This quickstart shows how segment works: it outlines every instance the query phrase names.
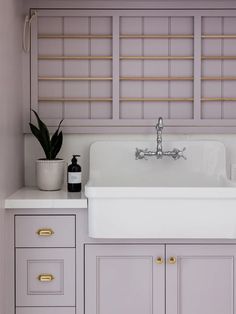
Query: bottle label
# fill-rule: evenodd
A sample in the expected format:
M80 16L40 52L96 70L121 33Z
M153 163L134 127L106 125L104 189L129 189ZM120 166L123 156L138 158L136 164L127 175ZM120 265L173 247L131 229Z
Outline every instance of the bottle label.
M68 183L71 184L77 184L81 183L81 172L68 172Z

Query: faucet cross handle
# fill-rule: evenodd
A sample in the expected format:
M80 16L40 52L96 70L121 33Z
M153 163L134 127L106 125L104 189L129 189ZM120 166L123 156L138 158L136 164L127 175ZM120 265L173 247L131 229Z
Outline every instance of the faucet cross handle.
M174 150L176 154L176 155L172 157L176 160L180 158L184 158L182 159L187 160L187 158L184 154L184 152L186 149L186 148L185 146L182 150L178 149L174 149Z
M148 150L149 149L142 149L136 148L135 154L135 158L136 160L141 159L143 159L147 160L147 159L145 155L146 152L147 154Z

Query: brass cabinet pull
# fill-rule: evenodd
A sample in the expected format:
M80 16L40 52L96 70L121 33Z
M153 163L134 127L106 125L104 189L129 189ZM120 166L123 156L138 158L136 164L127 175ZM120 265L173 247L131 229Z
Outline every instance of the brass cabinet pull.
M36 233L40 236L51 236L55 233L54 232L52 229L48 228L41 228L43 229L39 229Z
M157 257L156 259L156 263L159 264L163 264L164 263L164 259L161 257Z
M176 257L170 257L168 260L169 264L175 264L177 260L176 261Z
M56 278L51 274L41 274L37 277L40 282L50 282Z

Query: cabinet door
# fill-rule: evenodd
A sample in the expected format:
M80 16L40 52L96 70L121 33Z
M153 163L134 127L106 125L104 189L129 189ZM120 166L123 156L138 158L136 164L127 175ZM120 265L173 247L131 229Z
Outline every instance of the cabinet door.
M167 300L166 304L167 308L166 314L234 314L234 309L235 291L234 287L236 277L234 269L234 261L236 257L236 245L170 245L167 246L166 291ZM176 260L170 260L173 256Z
M165 263L157 263L157 258L160 257L164 258L164 246L152 245L87 245L85 257L85 304L86 314L129 314L133 313L138 314L164 314L165 290L165 282L164 278L165 272Z

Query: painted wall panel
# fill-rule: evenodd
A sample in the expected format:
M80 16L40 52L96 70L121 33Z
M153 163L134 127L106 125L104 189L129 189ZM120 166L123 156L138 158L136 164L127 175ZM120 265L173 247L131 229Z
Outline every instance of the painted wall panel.
M0 96L0 106L1 110L0 117L0 314L14 314L13 277L13 271L14 267L13 258L13 252L11 248L13 241L13 234L9 232L11 226L7 215L4 210L4 199L23 185L24 170L23 167L23 159L24 155L23 148L22 119L22 74L21 70L22 56L22 28L23 24L22 15L22 0L11 0L7 1L0 1Z

